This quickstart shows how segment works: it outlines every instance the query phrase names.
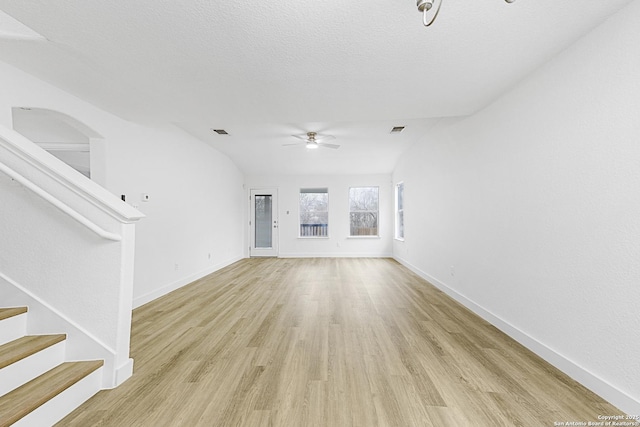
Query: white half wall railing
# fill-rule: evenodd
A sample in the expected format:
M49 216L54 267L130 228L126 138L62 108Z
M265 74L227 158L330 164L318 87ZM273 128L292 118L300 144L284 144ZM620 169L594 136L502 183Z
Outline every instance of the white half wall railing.
M133 223L144 217L142 213L128 204L122 202L119 198L91 180L81 176L72 168L48 153L36 144L19 133L0 125L0 162L39 187L45 192L50 194L59 199L66 199L67 205L71 206L75 204L75 199L83 199L82 205L95 206L100 211L122 223Z
M123 240L120 235L106 231L85 217L74 210L22 176L5 165L0 162L0 170L16 181L32 191L39 196L63 212L101 237L105 239L116 241Z
M0 125L0 279L0 303L24 304L34 308L36 316L29 315L28 333L68 333L67 356L77 360L81 358L99 358L105 360L103 388L113 388L132 375L133 361L129 358L135 243L135 223L145 215L122 201L118 197L61 161L19 133Z

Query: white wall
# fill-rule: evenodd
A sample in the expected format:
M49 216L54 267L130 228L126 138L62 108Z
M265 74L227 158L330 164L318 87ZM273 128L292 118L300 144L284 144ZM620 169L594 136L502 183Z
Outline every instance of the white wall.
M117 299L120 294L109 289L101 289L90 306L87 302L91 299L84 294L92 288L84 285L83 280L95 283L111 283L118 286L120 271L120 243L101 239L36 195L0 172L0 234L1 238L0 259L0 272L24 285L31 284L38 290L39 296L62 309L75 301L83 301L86 309L79 311L77 320L80 324L90 322L92 315L117 320ZM116 347L116 330L108 325L102 325L97 321L91 332L112 348ZM77 260L71 264L76 270L72 276L59 270L69 268L69 263L65 260ZM91 258L102 259L102 266L85 262ZM42 283L43 277L48 277L48 283Z
M395 256L623 410L640 414L640 285L640 54L640 1L635 1L487 108L469 118L445 121L402 157L394 173L394 182L405 181L406 241L393 243Z
M245 206L242 174L229 159L203 143L187 135L180 129L169 127L161 129L145 129L138 133L136 144L131 146L119 145L109 147L107 164L117 164L121 170L132 173L110 173L108 177L109 187L127 196L127 201L138 206L147 217L137 225L136 260L134 305L138 306L244 257L244 218ZM140 202L142 193L150 195L149 202Z
M297 176L248 176L245 181L246 193L246 218L249 211L248 203L249 199L248 195L251 188L278 188L279 245L279 257L381 257L392 256L392 215L391 208L393 195L391 191L391 175L381 175L337 175ZM349 238L349 187L378 186L380 199L379 228L379 238ZM301 188L329 188L329 238L299 238L299 192Z
M87 125L104 138L104 145L100 150L106 158L106 169L101 172L101 181L106 182L106 188L116 195L125 194L128 202L137 206L147 217L138 223L136 231L136 256L134 294L134 305L140 305L215 269L241 258L244 253L244 194L242 188L242 174L227 157L177 128L144 126L123 120L4 63L0 63L0 123L11 128L11 107L26 107L51 109L68 115ZM150 201L144 204L140 202L140 193L149 193Z

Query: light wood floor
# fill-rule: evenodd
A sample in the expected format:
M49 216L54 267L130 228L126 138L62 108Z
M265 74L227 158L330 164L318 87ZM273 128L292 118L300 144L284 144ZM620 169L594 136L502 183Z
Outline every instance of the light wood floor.
M135 361L135 375L116 390L101 392L57 425L62 426L378 426L554 426L554 422L596 421L599 414L610 415L622 413L576 383L394 261L386 259L248 259L235 264L134 311L131 354Z

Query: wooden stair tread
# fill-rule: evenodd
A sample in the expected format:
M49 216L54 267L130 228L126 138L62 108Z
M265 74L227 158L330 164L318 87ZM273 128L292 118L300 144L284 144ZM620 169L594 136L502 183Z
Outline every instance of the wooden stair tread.
M13 307L9 308L0 308L0 320L2 320L15 316L22 314L27 312L27 307Z
M0 346L0 369L10 365L16 362L32 355L46 348L65 340L67 335L63 334L58 334L56 335L49 335L27 336L23 337Z
M93 372L103 366L103 360L97 361L65 362L22 386L0 397L0 427L7 427L14 423Z

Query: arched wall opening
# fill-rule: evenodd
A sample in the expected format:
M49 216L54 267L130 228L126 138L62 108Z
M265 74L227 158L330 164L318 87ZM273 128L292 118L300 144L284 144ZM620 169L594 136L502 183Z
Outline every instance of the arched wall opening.
M47 109L26 107L13 107L12 112L12 121L14 130L26 137L45 150L87 177L105 187L106 181L106 150L104 138L94 130L78 120L66 114L56 111Z

